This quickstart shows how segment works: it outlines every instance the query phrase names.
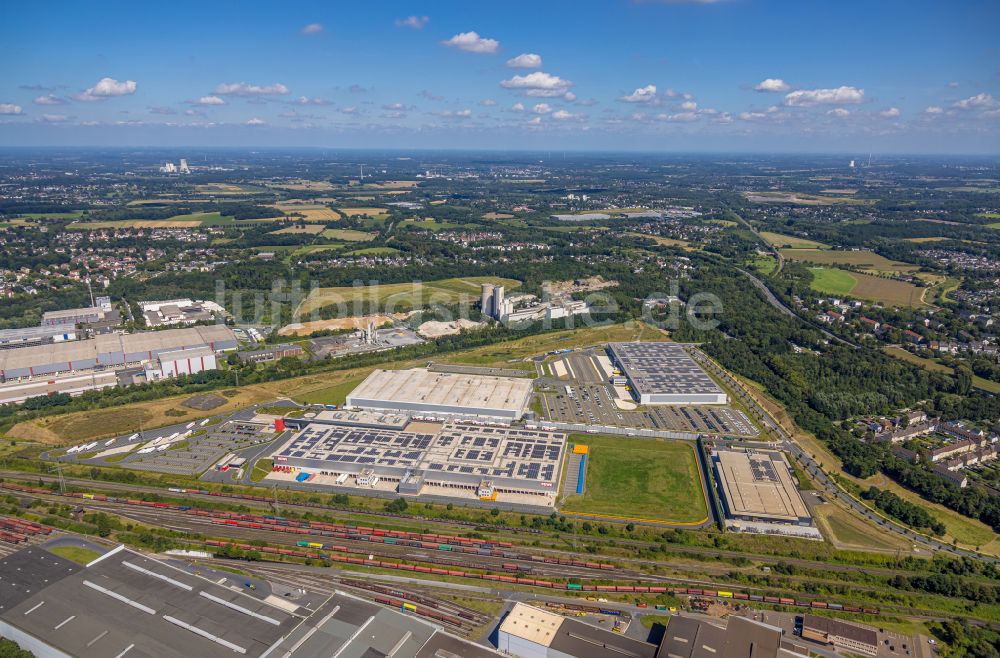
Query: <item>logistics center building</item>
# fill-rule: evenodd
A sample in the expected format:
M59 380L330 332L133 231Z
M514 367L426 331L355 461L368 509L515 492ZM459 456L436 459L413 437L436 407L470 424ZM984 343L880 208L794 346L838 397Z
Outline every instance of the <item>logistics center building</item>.
M525 378L433 372L422 368L404 370L374 370L346 399L346 407L388 410L408 413L439 414L452 416L497 418L507 421L519 420L527 410L532 390L532 380Z
M533 430L455 420L444 423L411 422L403 429L390 425L375 428L369 424L340 424L335 417L318 422L301 421L300 429L271 455L276 467L291 467L302 473L321 477L301 481L337 486L374 488L378 484L408 495L435 493L484 500L495 500L497 496L516 496L532 505L551 505L555 499L567 437L565 433L545 430Z
M715 453L714 465L727 515L734 519L769 523L811 525L811 516L800 494L789 467L782 454L776 451L748 451L720 450Z
M636 400L641 404L674 404L685 405L708 404L728 404L728 396L721 388L687 353L680 344L669 342L629 342L609 344L608 349L612 362L624 375Z

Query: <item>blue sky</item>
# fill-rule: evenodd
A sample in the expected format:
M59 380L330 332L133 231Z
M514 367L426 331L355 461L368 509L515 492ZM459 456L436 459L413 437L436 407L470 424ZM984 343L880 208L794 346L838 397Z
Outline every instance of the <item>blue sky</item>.
M0 145L301 146L403 148L482 148L677 151L840 151L996 153L1000 150L1000 3L994 1L653 0L457 2L97 2L12 3L5 7L0 40Z

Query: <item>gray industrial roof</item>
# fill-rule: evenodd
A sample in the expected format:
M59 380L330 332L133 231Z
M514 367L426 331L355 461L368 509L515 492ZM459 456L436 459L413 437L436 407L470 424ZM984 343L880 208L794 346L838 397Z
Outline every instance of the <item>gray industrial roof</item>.
M0 351L0 371L14 370L20 368L36 367L47 364L80 361L97 358L102 355L116 353L130 354L145 352L153 352L214 343L220 343L227 347L236 347L236 339L231 329L223 325L212 325L200 327L144 332L132 334L104 334L85 340L31 346Z
M644 395L667 394L723 394L722 390L715 382L687 353L680 344L669 342L630 342L628 343L611 343L609 347L613 356L638 393Z
M0 629L8 625L67 655L83 658L207 658L240 655L252 658L291 656L298 658L383 658L389 654L399 658L454 656L484 658L498 655L490 650L453 637L421 619L338 592L314 611L301 607L291 612L122 547L83 568L37 547L20 550L0 560Z

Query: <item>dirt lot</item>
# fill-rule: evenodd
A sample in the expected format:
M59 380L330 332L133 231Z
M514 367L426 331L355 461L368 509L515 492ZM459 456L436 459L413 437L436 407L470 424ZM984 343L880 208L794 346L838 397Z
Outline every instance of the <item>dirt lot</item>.
M379 327L390 325L396 320L406 319L407 315L399 312L393 316L385 315L375 315L314 321L290 324L279 330L279 335L286 336L307 336L314 332L330 329L360 329L372 321Z

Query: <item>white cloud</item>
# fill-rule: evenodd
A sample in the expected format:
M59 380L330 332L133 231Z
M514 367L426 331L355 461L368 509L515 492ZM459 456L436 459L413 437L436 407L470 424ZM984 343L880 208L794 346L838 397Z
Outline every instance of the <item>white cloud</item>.
M411 109L411 108L401 103L397 102L395 103L383 104L382 109L389 111L407 111Z
M324 30L324 26L319 23L312 23L305 26L300 30L303 35L314 35L322 33Z
M946 85L950 88L957 88L960 86L959 82L955 81L951 81Z
M354 106L350 106L348 107L344 107L339 110L342 114L353 115L358 114L358 108Z
M842 118L846 117L850 115L850 111L844 108L835 108L828 111L826 115Z
M203 105L225 105L226 101L219 96L211 95L203 96L198 100L198 104Z
M507 60L506 65L512 68L540 68L542 65L542 59L540 55L532 53L524 53Z
M900 117L901 113L899 109L895 107L890 107L879 112L879 116L886 118L895 118Z
M438 116L447 119L464 119L472 117L472 111L469 109L463 109L461 110L453 111L449 110L432 113Z
M74 97L78 100L88 102L102 100L108 98L134 94L137 88L137 83L131 80L121 81L121 82L109 77L105 77L100 80L92 87Z
M783 79L769 78L764 80L754 87L755 90L759 92L785 92L791 88Z
M699 105L694 101L689 100L681 103L680 108L685 111L690 112L696 111Z
M681 113L670 114L662 113L656 116L657 120L669 122L693 122L699 120L700 116L699 113L691 111L679 112Z
M43 114L42 117L43 121L50 123L58 123L67 121L68 117L66 115L58 114Z
M454 47L467 52L490 54L496 53L499 48L499 42L493 39L486 38L482 37L474 31L457 34L450 39L442 42L445 46Z
M65 100L52 94L46 94L35 98L33 102L37 105L61 105L66 103Z
M510 111L515 112L523 112L525 109L525 105L524 107L523 103L518 102L511 106Z
M421 29L429 22L429 18L426 16L421 16L411 15L404 19L397 19L395 22L396 27L408 27L414 29Z
M480 106L489 107L496 106L497 104L496 100L489 98L480 101L479 104Z
M849 86L843 86L836 88L805 90L799 90L791 92L785 96L784 104L788 106L808 107L820 104L854 104L861 103L864 99L864 90Z
M19 105L7 103L0 103L0 115L19 115L23 114L23 108Z
M576 101L577 97L576 94L570 91L567 91L562 95L564 99L568 102L572 102Z
M651 84L644 87L638 88L631 94L623 96L619 98L622 102L633 103L648 103L654 101L657 96L657 87Z
M925 113L928 114L935 115L944 113L944 108L937 106L930 106L925 109Z
M315 97L311 98L305 96L301 96L293 102L298 105L314 105L316 106L329 105L330 101L319 97Z
M538 126L542 124L542 118L539 116L537 116L528 121L528 125Z
M533 106L532 111L536 114L547 114L552 112L552 107L547 103L540 103Z
M983 92L974 96L964 99L954 103L954 107L965 110L984 109L992 109L1000 106L1000 101L997 101L991 94Z
M255 85L244 82L236 83L221 83L215 87L215 94L239 96L259 96L288 94L289 90L284 84L278 83L270 85Z
M528 96L539 97L550 97L567 96L570 92L572 82L544 72L538 71L523 75L516 75L508 80L501 81L500 85L504 88L519 91Z
M740 120L747 121L757 121L764 120L768 118L768 113L761 112L755 111L744 111L739 114L738 117Z
M551 115L553 119L562 121L566 120L570 120L578 118L578 116L565 110L558 110Z
M246 123L247 126L261 126L266 124L266 121L256 117L249 119Z

